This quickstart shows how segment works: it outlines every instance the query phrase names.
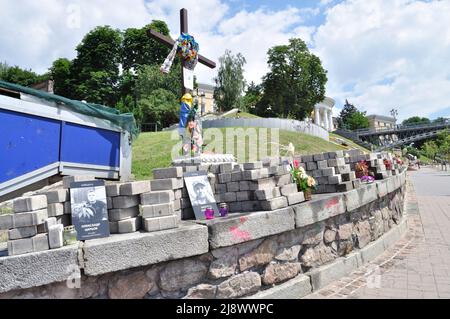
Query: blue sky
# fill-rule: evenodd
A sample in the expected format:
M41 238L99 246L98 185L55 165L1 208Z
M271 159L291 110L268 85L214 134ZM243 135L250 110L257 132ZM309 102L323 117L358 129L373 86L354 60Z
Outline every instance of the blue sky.
M75 48L85 34L98 25L110 25L116 28L142 27L155 19L161 19L167 22L174 38L179 34L179 11L183 6L189 10L189 31L198 39L201 54L217 61L227 48L234 53L240 52L246 57L245 74L246 80L258 82L267 71L267 50L272 46L288 43L289 38L298 37L306 41L312 52L321 58L323 66L329 71L325 94L336 101L335 112L336 116L346 99L368 113L387 115L392 108L398 108L400 120L413 115L432 117L450 117L450 29L447 24L450 13L450 1L390 0L321 0L274 1L262 0L87 0L24 0L18 1L0 0L0 60L44 73L55 59L60 57L75 58ZM212 84L216 71L200 65L194 71L201 82Z

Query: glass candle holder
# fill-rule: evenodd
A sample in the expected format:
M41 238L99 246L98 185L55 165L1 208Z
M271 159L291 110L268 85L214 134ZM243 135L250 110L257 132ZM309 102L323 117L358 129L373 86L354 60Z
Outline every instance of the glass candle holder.
M76 231L74 226L66 226L68 227L64 227L63 236L63 242L64 246L71 245L77 243L77 231Z
M210 220L214 218L214 211L211 207L207 207L205 210L205 216L207 220Z
M226 217L228 214L228 208L226 203L221 203L220 205L219 212L221 217Z

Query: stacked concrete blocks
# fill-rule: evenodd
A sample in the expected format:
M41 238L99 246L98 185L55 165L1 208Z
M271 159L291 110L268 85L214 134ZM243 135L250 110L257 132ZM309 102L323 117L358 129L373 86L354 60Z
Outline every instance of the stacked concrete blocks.
M336 151L332 152L322 153L311 155L304 155L299 158L300 162L304 164L307 174L315 178L317 182L315 193L331 193L348 191L358 187L360 185L356 181L356 177L354 171L352 172L350 165L346 163L343 151Z
M130 233L135 232L141 229L142 222L139 213L140 195L150 191L150 181L138 181L132 182L106 185L106 193L110 203L111 207L108 211L109 224L111 233Z
M36 196L16 198L13 202L13 214L3 215L0 216L0 230L8 230L8 241L7 246L9 255L16 255L47 250L49 249L48 234L47 232L38 232L38 226L43 225L48 218L47 207L47 198L43 195L38 195Z
M175 228L179 227L179 221L181 217L181 208L182 190L184 185L183 178L183 169L180 167L171 167L152 170L155 180L151 181L151 187L152 191L141 194L140 199L140 212L143 222L143 229L148 232L152 232L157 231Z
M52 190L43 193L47 198L48 207L47 208L49 217L55 217L58 223L63 225L64 227L72 224L71 219L71 209L70 194L69 189L62 188L58 189ZM70 184L67 181L66 184Z

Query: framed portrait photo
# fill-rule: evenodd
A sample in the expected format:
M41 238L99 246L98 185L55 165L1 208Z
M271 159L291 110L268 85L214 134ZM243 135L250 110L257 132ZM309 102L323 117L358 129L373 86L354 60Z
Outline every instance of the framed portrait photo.
M77 232L77 240L86 240L98 238L107 237L110 235L108 216L105 183L101 180L94 180L96 181L75 182L71 183L70 187L72 222Z
M184 174L184 178L186 186L196 219L201 220L207 219L205 213L208 208L212 209L214 212L214 217L220 217L219 211L217 205L211 186L208 180L207 173L198 171L196 172L189 172Z

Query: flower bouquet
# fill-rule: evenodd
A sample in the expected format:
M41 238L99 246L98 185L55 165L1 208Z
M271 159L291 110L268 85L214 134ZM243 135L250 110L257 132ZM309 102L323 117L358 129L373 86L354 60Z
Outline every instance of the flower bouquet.
M383 162L384 166L385 164L386 170L391 170L392 168L392 162L390 160L386 159L384 159Z
M365 175L366 176L362 176L360 179L362 183L373 183L375 179L373 176Z
M313 189L315 189L316 185L316 180L312 177L306 174L304 168L299 165L299 161L298 160L294 160L291 164L291 175L297 186L298 191L303 191L303 192L305 196L305 200L311 200L312 190Z
M368 175L368 165L366 161L364 160L363 160L356 163L355 168L355 174L357 178L361 178Z

